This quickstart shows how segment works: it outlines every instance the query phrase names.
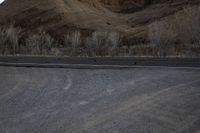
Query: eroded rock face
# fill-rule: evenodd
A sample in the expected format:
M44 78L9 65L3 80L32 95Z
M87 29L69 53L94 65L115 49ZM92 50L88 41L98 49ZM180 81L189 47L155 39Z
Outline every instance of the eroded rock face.
M58 38L62 36L70 29L76 29L76 28L88 31L99 30L115 30L119 31L129 37L145 38L148 33L148 25L155 21L165 17L167 20L167 17L182 9L190 3L194 5L200 4L200 0L41 0L6 0L5 4L0 7L0 24L7 24L10 22L15 23L15 25L23 28L29 30L36 29L41 27L46 30L53 34Z
M99 0L99 2L100 2L106 6L108 8L113 11L118 12L130 13L142 8L149 4L150 4L151 1L149 0Z
M109 9L115 12L126 13L132 13L149 5L154 4L166 2L180 1L178 0L97 0Z
M142 9L150 5L165 3L170 3L183 2L181 3L188 1L186 2L199 1L197 0L78 0L79 2L86 3L90 5L95 6L100 5L110 10L111 11L119 13L133 13Z

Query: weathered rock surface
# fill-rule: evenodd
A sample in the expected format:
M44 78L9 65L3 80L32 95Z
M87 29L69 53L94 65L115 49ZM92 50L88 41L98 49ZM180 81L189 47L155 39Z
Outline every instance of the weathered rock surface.
M13 22L21 27L30 29L34 29L42 27L47 30L59 36L65 33L65 31L70 29L77 28L90 31L91 30L96 30L100 29L107 30L116 30L121 32L128 36L135 36L144 37L147 32L147 28L150 23L158 19L165 17L165 18L174 13L180 10L189 3L196 4L200 2L199 0L41 0L8 0L1 5L0 6L0 23L8 23L8 21Z

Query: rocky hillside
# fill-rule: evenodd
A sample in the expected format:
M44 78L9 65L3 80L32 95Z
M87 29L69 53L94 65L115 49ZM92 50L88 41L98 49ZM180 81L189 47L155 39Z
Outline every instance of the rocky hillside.
M99 0L99 2L100 2L106 7L111 10L115 12L122 13L132 13L136 11L141 9L150 4L150 0Z
M156 20L163 18L166 18L170 15L182 9L186 5L191 4L195 4L199 3L199 0L6 0L0 7L0 24L11 22L16 24L14 25L20 26L29 30L33 30L41 27L45 29L56 36L60 36L70 29L78 28L84 31L103 30L116 30L121 32L125 35L129 37L136 37L145 38L147 31L147 26Z

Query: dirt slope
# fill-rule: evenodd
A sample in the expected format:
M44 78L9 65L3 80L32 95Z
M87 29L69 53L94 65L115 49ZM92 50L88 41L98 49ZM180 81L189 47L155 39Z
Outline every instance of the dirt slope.
M136 36L141 37L145 37L148 25L155 20L164 17L166 17L179 10L185 5L189 3L199 3L199 0L140 0L41 0L8 0L1 5L0 6L0 23L15 22L15 24L28 29L34 29L42 27L55 34L59 35L64 34L66 30L73 28L77 28L85 30L105 29L106 30L117 30L122 32L131 37Z

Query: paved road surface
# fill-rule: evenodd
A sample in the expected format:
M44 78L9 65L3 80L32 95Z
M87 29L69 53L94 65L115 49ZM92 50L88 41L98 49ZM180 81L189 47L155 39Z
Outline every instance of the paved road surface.
M172 133L200 133L200 59L182 58L56 58L22 57L0 57L0 133L80 133ZM122 67L128 67L132 69L117 69ZM165 66L163 67L146 67L148 66ZM83 69L69 69L71 68L85 68ZM111 68L118 68L114 70Z
M0 67L0 133L200 133L200 70L189 68L185 69L171 68L147 68L117 69L114 70L110 69L77 69L55 68L42 68L4 67Z
M4 57L0 56L0 66L17 66L38 67L43 67L50 68L48 67L65 68L86 68L86 69L90 68L92 69L91 65L95 66L96 70L98 68L115 68L120 66L121 68L144 66L154 66L183 67L200 67L200 58L151 58L146 57L142 58L130 57L119 57L111 58L113 57L95 58L84 58L78 57L80 58L74 57L67 57L69 58L63 57L14 57L10 56Z

